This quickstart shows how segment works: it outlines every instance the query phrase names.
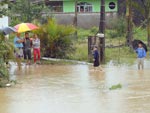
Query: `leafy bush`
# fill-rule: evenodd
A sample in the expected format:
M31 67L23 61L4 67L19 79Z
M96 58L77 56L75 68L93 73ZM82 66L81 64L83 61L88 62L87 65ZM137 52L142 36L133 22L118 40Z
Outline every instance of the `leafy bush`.
M84 61L88 61L88 48L87 43L76 43L75 45L75 49L76 48L74 53L70 54L69 59L74 60Z
M110 35L109 34L110 38L114 38L117 37L115 38L119 37L124 36L126 32L126 24L127 26L125 18L121 16L122 17L119 17L110 21L110 25L109 25L111 30L112 28L113 30L114 31L110 32L109 31Z
M9 2L8 3L9 7L7 13L8 17L9 16L11 20L11 26L13 26L19 23L24 22L30 22L35 19L36 19L40 20L43 16L43 12L47 12L46 16L47 15L50 15L50 11L51 12L49 8L43 3L45 2L41 2L40 5L36 3L34 3L30 0L15 0L15 3Z
M75 29L73 26L68 26L60 25L56 24L55 20L53 19L49 19L47 23L41 26L39 30L36 31L36 32L39 36L41 40L41 48L43 55L43 56L57 58L66 58L69 52L70 53L74 51L74 50L72 42L72 34L74 33Z
M7 63L9 59L12 58L13 54L13 45L7 41L6 41L4 36L1 32L0 35L0 85L3 79L4 80L9 80L9 73L7 68L5 64L6 64L6 61Z

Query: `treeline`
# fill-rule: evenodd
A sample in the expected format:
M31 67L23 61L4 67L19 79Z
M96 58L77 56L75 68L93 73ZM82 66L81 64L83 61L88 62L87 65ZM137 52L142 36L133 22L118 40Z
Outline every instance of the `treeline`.
M119 6L119 15L122 15L126 17L127 23L127 31L126 35L127 43L130 47L132 44L132 42L134 38L133 35L133 27L135 26L142 27L147 29L147 44L150 48L150 0L118 0Z

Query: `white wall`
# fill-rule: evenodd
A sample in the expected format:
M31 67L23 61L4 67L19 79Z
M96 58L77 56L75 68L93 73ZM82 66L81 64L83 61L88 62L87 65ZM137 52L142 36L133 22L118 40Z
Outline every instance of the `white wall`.
M4 17L0 18L0 28L7 27L8 26L8 22L9 20L7 16L2 16Z

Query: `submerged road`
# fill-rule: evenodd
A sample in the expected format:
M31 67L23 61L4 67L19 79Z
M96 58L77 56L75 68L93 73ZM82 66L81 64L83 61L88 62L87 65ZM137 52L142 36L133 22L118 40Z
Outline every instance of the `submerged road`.
M44 65L30 66L24 67L20 72L16 67L12 67L10 72L11 74L11 79L17 79L18 84L12 87L8 88L4 88L0 89L0 113L150 113L150 62L146 60L145 66L145 70L141 71L138 71L136 65L126 66L127 65L117 66L109 65L105 67L105 72L97 72L91 71L92 67L87 65L63 65L59 66L55 65ZM109 90L110 87L116 84L121 84L123 88L115 90Z

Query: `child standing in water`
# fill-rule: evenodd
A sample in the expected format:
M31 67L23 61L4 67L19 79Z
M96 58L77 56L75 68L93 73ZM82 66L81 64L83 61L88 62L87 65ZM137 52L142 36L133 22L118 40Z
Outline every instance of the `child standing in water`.
M138 68L140 71L141 67L143 71L144 67L144 59L146 56L146 52L141 43L140 44L139 42L138 47L136 50L137 55L138 59Z
M41 64L40 59L40 55L41 57L40 52L40 39L39 39L37 34L34 34L33 39L33 49L34 59L34 63L35 65L37 60L38 60L38 64ZM38 57L38 58L37 59L37 57Z
M93 63L94 69L95 71L98 66L100 69L101 72L102 70L100 66L99 57L99 55L98 50L96 46L95 46L93 50L93 54L94 58L93 61L94 59L94 65Z

